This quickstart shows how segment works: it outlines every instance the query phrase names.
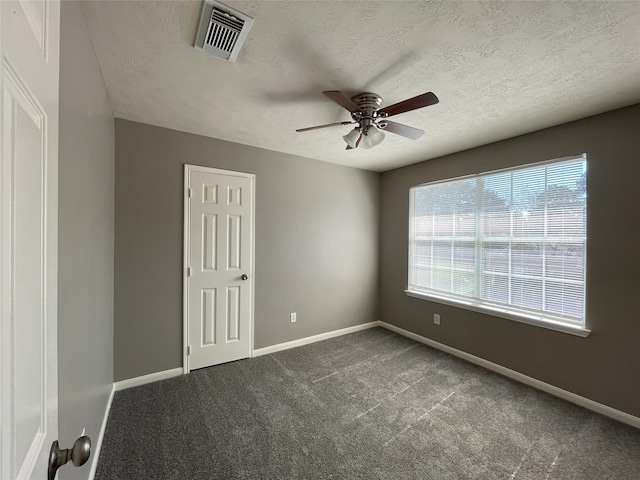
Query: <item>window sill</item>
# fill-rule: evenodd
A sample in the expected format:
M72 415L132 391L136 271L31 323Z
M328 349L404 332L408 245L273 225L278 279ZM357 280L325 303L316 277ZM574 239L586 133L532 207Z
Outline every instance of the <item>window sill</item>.
M546 320L523 317L511 313L478 306L457 301L447 298L415 291L405 290L406 296L444 304L476 312L494 316L534 326L548 329L581 337L587 337L592 331L582 327L575 327L567 325L551 320Z

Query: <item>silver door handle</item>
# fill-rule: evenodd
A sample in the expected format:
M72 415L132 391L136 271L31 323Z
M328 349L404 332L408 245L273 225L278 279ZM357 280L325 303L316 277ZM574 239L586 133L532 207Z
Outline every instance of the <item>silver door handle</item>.
M76 440L72 448L61 450L57 440L52 443L49 459L48 472L48 480L54 480L58 469L70 460L77 467L84 465L90 457L91 451L91 439L87 436L83 435Z
M241 276L241 280L243 280L243 281L248 279L248 275L246 274L242 274Z

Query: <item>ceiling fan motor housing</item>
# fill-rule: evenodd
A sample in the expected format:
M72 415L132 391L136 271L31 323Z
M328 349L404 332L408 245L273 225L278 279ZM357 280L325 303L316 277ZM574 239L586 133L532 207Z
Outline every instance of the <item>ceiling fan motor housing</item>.
M374 93L364 92L351 97L351 100L359 106L363 108L363 111L365 108L377 111L381 106L383 101L382 97Z
M379 117L383 117L386 115L381 115L378 113L384 113L379 111L382 105L383 100L381 96L377 94L368 92L364 92L351 97L351 99L361 110L352 114L352 118L359 123L361 128L367 128L373 124L375 119Z

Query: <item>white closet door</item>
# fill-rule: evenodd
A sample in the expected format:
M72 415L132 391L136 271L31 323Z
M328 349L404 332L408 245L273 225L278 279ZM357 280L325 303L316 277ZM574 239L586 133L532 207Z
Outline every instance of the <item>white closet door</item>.
M252 344L253 258L253 176L241 173L211 170L199 171L190 170L187 174L190 197L188 195L188 278L188 369L195 369L249 357L251 353Z

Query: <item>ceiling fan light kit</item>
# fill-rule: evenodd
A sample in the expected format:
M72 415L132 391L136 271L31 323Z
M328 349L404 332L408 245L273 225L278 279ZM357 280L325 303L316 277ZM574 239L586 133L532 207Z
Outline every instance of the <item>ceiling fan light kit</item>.
M439 99L431 92L426 93L386 107L382 108L382 97L374 93L367 92L361 93L349 98L339 91L326 91L322 93L351 113L352 121L346 121L298 129L297 132L302 132L339 125L358 124L355 128L342 137L347 144L347 150L357 149L359 145L364 149L370 149L380 144L386 138L383 130L415 140L421 137L425 131L385 119L390 116L421 108L439 103Z
M342 137L349 147L353 148L357 148L357 141L360 139L361 135L359 128L355 127L357 128L352 129L348 134Z
M364 149L369 149L374 147L378 145L383 141L385 137L384 133L380 130L374 125L371 125L363 131L363 138L360 146Z

